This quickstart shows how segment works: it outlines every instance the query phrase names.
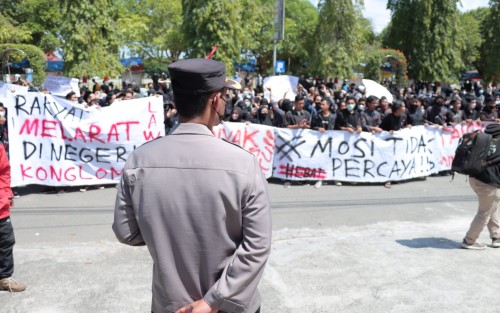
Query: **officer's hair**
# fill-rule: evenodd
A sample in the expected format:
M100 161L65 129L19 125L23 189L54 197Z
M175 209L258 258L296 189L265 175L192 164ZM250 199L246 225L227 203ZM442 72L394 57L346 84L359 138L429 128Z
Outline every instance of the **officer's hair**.
M179 115L183 117L188 119L196 117L202 115L212 95L215 93L224 91L225 88L207 93L196 95L175 94L174 90L174 98L175 106ZM223 92L222 96L223 98L225 95Z

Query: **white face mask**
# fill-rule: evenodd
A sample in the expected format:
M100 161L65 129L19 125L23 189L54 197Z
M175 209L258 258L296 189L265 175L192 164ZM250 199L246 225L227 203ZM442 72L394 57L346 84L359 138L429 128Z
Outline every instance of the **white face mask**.
M0 118L3 118L5 115L5 111L0 111Z
M364 105L358 105L358 110L362 111L366 108L365 107Z
M348 111L350 111L354 110L355 106L354 104L348 104L346 107Z
M469 109L471 110L475 109L476 105L475 103L473 104L469 104Z

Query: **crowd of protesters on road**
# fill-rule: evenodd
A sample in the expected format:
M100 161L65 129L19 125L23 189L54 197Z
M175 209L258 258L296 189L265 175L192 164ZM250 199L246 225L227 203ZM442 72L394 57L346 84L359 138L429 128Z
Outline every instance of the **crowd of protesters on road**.
M294 92L294 100L288 100L287 94L275 96L276 91L263 86L263 79L241 79L241 90L226 90L226 108L223 120L229 122L251 123L290 129L308 129L324 132L330 130L341 130L351 133L372 132L370 133L393 132L414 126L441 127L443 131L451 131L454 125L482 121L493 121L500 122L498 111L500 107L500 90L494 85L482 86L479 81L474 82L466 81L460 85L446 88L437 83L417 82L405 88L399 88L388 81L382 82L393 95L393 101L389 102L387 98L367 94L366 89L361 83L351 82L346 79L336 84L331 79L327 82L321 79L301 80ZM113 82L106 79L100 83L93 79L90 86L82 84L79 97L75 92L68 93L65 99L79 103L90 109L97 109L111 105L116 102L155 95L163 98L166 135L179 123L173 95L167 83L167 78L163 75L155 75L153 81L142 88L123 82L121 86L115 86ZM5 119L0 116L0 130L5 129ZM444 171L439 175L450 175L451 171ZM323 182L316 182L315 187L320 187ZM384 185L390 188L390 181ZM289 186L290 182L285 182L285 186ZM276 102L270 99L281 99ZM87 186L80 190L85 191Z

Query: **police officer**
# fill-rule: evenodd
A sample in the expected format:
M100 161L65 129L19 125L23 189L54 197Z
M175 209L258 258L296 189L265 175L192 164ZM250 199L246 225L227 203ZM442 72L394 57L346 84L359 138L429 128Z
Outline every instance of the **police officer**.
M117 193L113 229L119 241L129 245L147 245L154 262L152 312L211 312L252 313L260 311L261 300L257 287L270 252L271 234L271 219L267 183L254 156L237 146L214 137L212 128L220 122L225 109L226 89L237 87L235 82L227 81L225 65L217 61L201 59L188 59L173 63L169 67L175 102L180 124L167 136L148 143L135 150L128 158Z

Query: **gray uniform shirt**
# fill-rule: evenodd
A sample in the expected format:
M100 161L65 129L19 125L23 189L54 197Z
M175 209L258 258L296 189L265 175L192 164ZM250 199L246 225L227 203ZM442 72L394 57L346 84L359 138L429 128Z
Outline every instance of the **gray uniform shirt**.
M212 307L229 313L254 312L259 308L261 301L257 287L270 252L271 234L271 216L266 181L254 156L241 148L214 137L206 125L183 123L173 130L171 134L141 146L129 156L118 188L113 229L119 241L129 245L147 245L154 262L153 273L153 295L152 312L172 312L192 302L203 298Z

